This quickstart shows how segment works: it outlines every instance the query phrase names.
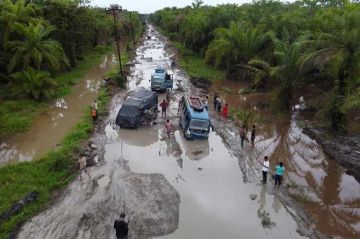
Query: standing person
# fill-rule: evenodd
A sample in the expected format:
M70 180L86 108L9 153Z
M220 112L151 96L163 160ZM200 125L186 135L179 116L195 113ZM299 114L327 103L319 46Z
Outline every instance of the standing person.
M240 127L240 133L241 143L241 147L243 147L243 143L246 138L246 130L245 125L242 125L241 129Z
M128 237L128 227L129 221L130 220L126 219L126 215L123 213L120 214L120 218L119 220L115 220L114 224L114 228L116 231L116 235L117 239L127 239Z
M285 169L282 162L280 162L276 167L275 182L275 186L281 187L280 186L282 182L283 176Z
M153 116L151 112L149 111L151 110L146 109L144 112L147 125L150 126L151 124L151 123Z
M208 96L206 96L203 101L204 108L205 108L207 112L208 110Z
M228 113L228 104L224 104L226 105L223 107L223 114L225 121L227 119Z
M254 148L254 142L256 134L256 129L254 124L251 132L251 140L252 148Z
M98 104L96 100L95 99L91 105L91 107L97 111L98 109Z
M168 138L170 138L170 133L172 129L172 126L169 120L168 119L165 125L165 127Z
M216 98L216 104L217 112L220 113L221 111L221 106L222 108L221 101L221 100L219 96Z
M214 97L213 101L214 105L214 111L217 111L217 102L218 94L216 93L214 93Z
M266 184L267 182L267 176L269 168L269 165L268 156L266 156L265 155L264 160L262 164L263 168L262 166L262 172L263 178L262 183Z
M94 124L96 122L98 118L98 114L96 109L92 107L91 110L91 115L93 119Z
M162 109L162 117L164 117L165 116L166 118L166 111L169 104L167 104L169 103L165 101L165 98L162 103L161 102L160 106Z

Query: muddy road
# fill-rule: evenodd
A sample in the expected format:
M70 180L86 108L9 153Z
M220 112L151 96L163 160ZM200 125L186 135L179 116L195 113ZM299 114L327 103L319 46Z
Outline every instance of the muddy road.
M225 101L232 107L240 106L245 109L254 109L258 132L256 140L256 152L251 150L241 156L245 160L240 162L243 169L244 180L253 182L261 176L261 166L254 162L256 158L261 158L266 155L271 155L270 162L271 167L274 168L277 162L281 161L285 163L286 170L285 177L285 185L289 193L313 219L313 226L324 234L342 238L360 238L360 184L353 176L348 174L340 164L326 155L318 143L303 132L305 126L313 121L314 114L310 112L294 112L290 119L281 119L274 117L266 104L272 96L266 93L255 93L243 95L239 95L237 90L233 91L230 89L238 89L239 85L231 81L223 81L214 83L212 90L220 92ZM224 138L229 142L232 148L237 148L236 140L230 134L226 133ZM239 155L243 152L239 150Z
M246 145L243 150L238 148L239 139L236 128L228 125L215 115L214 122L216 131L211 132L208 141L186 141L178 129L170 138L164 137L164 120L159 116L156 125L135 130L119 129L114 124L116 115L124 98L124 93L118 93L112 101L109 118L91 140L98 145L100 160L98 164L90 169L90 177L85 176L82 181L76 180L43 212L33 218L22 226L16 238L115 238L115 233L112 227L115 220L124 210L130 219L130 238L304 238L299 232L312 238L311 232L297 219L295 211L282 203L272 181L266 185L259 184L260 176L259 166L253 160L272 150L270 146L279 140L275 137L268 139L260 136L259 151L253 151ZM139 87L149 88L151 74L156 66L169 66L172 53L165 39L150 26L148 33L151 37L140 45L136 52L136 56L128 81L129 90L133 90ZM177 85L171 95L170 111L168 117L174 125L178 125L177 118L177 105L183 89L189 92L191 87L185 74L179 69L174 69L174 78ZM166 96L159 95L159 102Z

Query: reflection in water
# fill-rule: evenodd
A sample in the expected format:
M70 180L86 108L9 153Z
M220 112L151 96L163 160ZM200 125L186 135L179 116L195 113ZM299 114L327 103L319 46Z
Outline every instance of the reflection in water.
M271 165L273 169L278 161L285 161L286 173L285 185L287 183L289 192L300 201L317 222L316 225L319 230L328 235L336 235L348 238L360 238L360 186L353 176L347 175L342 167L335 161L328 158L324 153L321 147L313 140L303 133L301 128L294 119L312 116L305 113L300 116L294 114L291 120L284 120L274 119L266 104L269 100L270 94L259 93L247 94L245 98L229 91L220 91L221 95L231 108L240 106L247 109L256 107L259 114L257 125L258 135L255 142L256 148L262 153L258 156L261 158L266 155L271 155ZM226 81L214 82L213 90L217 90L226 88L231 89L235 92L248 86L242 84Z
M280 139L279 143L272 156L273 165L277 161L284 161L287 169L287 182L290 193L294 194L304 205L315 219L319 230L330 235L337 235L349 238L360 237L360 231L358 226L360 222L360 185L353 177L345 174L345 170L335 161L328 158L317 143L306 135L302 133L295 120L296 115L294 115L290 123L290 127L278 129Z
M59 108L67 109L68 108L66 100L64 98L60 98L55 101L55 106Z
M136 129L119 129L118 132L118 137L123 140L123 142L129 145L144 147L153 144L159 140L159 135L158 128L156 127L149 127L145 128L140 129L142 130Z
M185 150L183 150L188 158L192 160L200 160L203 158L208 156L210 152L209 147L209 141L207 140L188 140L186 139L182 136L180 136L181 143L184 149Z
M8 147L0 149L0 155L1 157L0 164L4 164L8 162L28 161L39 158L57 146L68 132L79 122L84 113L84 109L88 109L88 106L96 97L105 72L111 69L114 63L108 60L114 57L112 53L104 57L104 60L102 64L90 68L82 81L80 78L77 84L72 87L71 93L62 98L56 100L53 105L50 105L45 112L37 116L34 120L31 126L27 132L18 134L6 140Z

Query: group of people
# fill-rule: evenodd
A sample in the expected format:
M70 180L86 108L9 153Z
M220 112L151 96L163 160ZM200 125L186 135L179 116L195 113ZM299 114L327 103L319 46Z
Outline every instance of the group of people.
M283 176L285 169L283 162L279 162L275 168L275 175L274 173L275 181L275 186L281 187L280 186L282 182ZM268 156L265 156L263 162L261 162L262 166L262 177L263 175L262 183L265 184L267 183L267 177L270 167Z
M242 125L241 129L240 127L240 133L239 131L240 135L241 143L241 147L243 147L243 144L246 139L247 141L247 130L245 126L246 125ZM251 138L250 136L252 148L254 148L255 144L256 130L256 128L254 124L252 127L251 134Z
M214 95L214 110L219 113L223 112L222 113L225 120L226 120L228 116L229 108L228 104L226 103L223 108L222 106L223 104L221 99L219 95L216 92Z

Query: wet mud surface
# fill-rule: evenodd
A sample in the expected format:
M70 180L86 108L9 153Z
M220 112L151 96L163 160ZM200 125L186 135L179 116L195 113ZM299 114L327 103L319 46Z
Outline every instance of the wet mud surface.
M29 161L39 158L57 146L65 136L79 121L83 116L84 110L91 102L97 98L98 91L101 86L104 74L111 69L116 64L115 55L112 53L105 56L101 64L90 68L84 78L79 81L76 85L72 87L71 93L61 98L57 99L46 111L35 118L30 128L27 132L18 134L2 142L0 146L0 165L7 163Z
M355 190L354 178L345 174L340 167L333 169L319 146L302 132L293 118L284 130L260 125L255 150L247 143L241 149L237 127L230 121L226 121L211 111L213 129L207 141L186 141L178 128L177 112L178 102L184 91L202 95L202 90L193 88L185 74L179 69L173 69L176 86L172 93L168 117L176 129L168 138L164 131L165 118L158 117L155 125L141 127L136 130L120 129L114 125L116 115L126 94L122 91L114 97L111 104L109 118L98 126L92 142L97 144L100 158L98 165L90 168L90 177L85 176L82 181L75 180L49 208L24 224L19 233L17 238L115 238L113 223L120 213L125 211L130 220L130 238L301 238L305 237L318 238L315 228L333 235L349 237L356 235L356 225L359 225L359 219L355 213L358 209L359 191ZM130 91L140 87L150 88L150 75L156 66L169 66L172 53L165 38L150 28L147 33L152 38L145 41L138 47L128 81ZM285 201L291 200L285 197L284 189L274 189L272 180L266 185L260 184L261 165L255 160L260 159L265 155L271 155L272 168L279 159L284 160L287 170L286 184L293 181L302 186L291 186L295 193L312 196L313 201L306 201L308 210L313 204L315 221L304 223L304 218ZM338 209L344 208L343 213L349 208L352 212L338 218L333 216ZM332 230L323 228L326 224L332 226ZM166 96L162 94L159 97L159 103ZM327 184L336 185L335 189ZM350 228L355 234L349 233Z
M317 141L322 147L325 153L330 157L334 159L346 168L347 168L347 173L354 176L359 183L360 181L360 135L345 136L331 132L327 130L319 128L308 128L310 127L304 129L304 132Z
M221 92L224 101L232 107L239 105L246 109L250 109L256 112L257 131L258 135L255 141L256 149L252 150L250 144L245 141L243 160L238 160L244 176L244 181L255 182L261 178L261 166L256 160L261 159L266 155L270 156L270 166L274 169L277 163L281 161L285 163L286 170L284 183L286 189L277 194L284 203L297 210L298 214L294 218L300 217L302 221L309 221L307 227L317 235L317 230L322 233L337 238L358 238L360 234L360 184L350 173L354 175L351 171L356 169L357 160L353 160L357 154L356 146L357 138L345 137L337 137L329 139L329 135L319 134L315 137L316 141L303 132L309 117L306 113L294 112L290 119L279 120L272 116L267 107L258 107L270 101L267 95L258 93L242 95L238 94L238 90L230 91L229 89L237 89L233 82L227 82L219 83L215 82L213 91ZM231 134L226 130L220 130L232 149L236 149L236 136ZM226 121L220 116L213 112L213 119L219 119L220 128L230 128L222 124ZM344 169L339 163L328 156L337 157L349 170ZM234 154L241 154L241 149L237 149ZM356 165L349 166L349 161ZM231 123L230 129L236 127ZM312 134L305 130L306 133Z

